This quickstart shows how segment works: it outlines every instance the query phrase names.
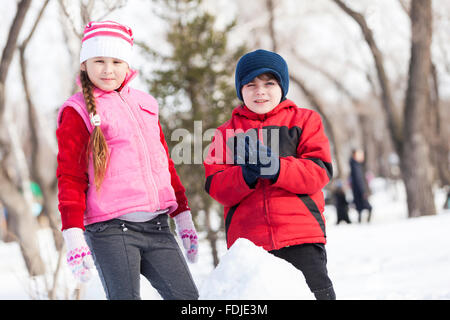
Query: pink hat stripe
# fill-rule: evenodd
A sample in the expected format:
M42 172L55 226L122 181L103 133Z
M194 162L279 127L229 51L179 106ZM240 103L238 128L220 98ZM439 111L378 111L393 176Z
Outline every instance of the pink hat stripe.
M131 33L126 31L128 30L121 28L116 28L109 26L97 26L99 27L91 28L90 28L84 31L85 36L87 34L101 30L110 30L116 32L122 33L122 34L126 35L131 38L134 37L130 34Z
M107 21L103 22L91 22L85 27L85 31L88 29L94 29L100 27L105 27L116 28L128 31L130 31L132 30L128 27L124 25L119 24L111 21Z
M123 36L128 38L127 42L133 43L133 36L132 32L130 28L124 25L119 24L113 21L107 21L103 22L91 22L85 27L84 34L84 39L82 40L89 38L87 36L98 31L101 31L106 30L112 32L117 32L122 34Z
M122 26L117 25L105 24L101 24L97 25L88 27L85 28L84 33L87 33L92 32L98 29L102 29L104 28L117 30L129 35L131 38L132 36L131 30L126 28Z
M131 39L128 37L127 37L120 33L112 31L98 31L96 32L95 32L85 36L82 41L84 41L96 36L104 36L119 37L126 41L132 45L133 45L133 39Z
M120 34L113 32L109 32L105 31L103 32L95 33L89 36L85 36L87 37L83 38L83 41L87 40L96 36L108 36L121 38L126 41L132 45L133 45L133 41L126 37Z

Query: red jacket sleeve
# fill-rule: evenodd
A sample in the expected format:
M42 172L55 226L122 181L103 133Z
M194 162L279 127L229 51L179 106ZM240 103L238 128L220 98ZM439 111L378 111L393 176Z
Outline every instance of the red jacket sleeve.
M227 164L227 162L232 162L231 159L227 158L227 152L226 139L220 130L217 130L209 149L208 155L204 162L206 180L205 189L210 196L223 205L229 207L236 205L244 198L256 190L249 187L243 178L241 166L231 164Z
M58 207L61 214L62 226L62 230L74 227L85 229L83 219L86 206L86 193L88 186L87 159L86 153L90 135L80 115L72 107L66 107L63 112L60 125L56 131L56 135L58 143L57 167L58 193Z
M277 180L272 186L279 187L296 194L314 194L323 188L330 180L332 176L332 168L330 151L328 139L325 134L323 125L320 116L317 112L311 111L302 124L302 134L297 149L297 156L280 157L280 172Z
M165 139L160 123L158 122L159 127L160 131L160 140L166 152L168 160L169 170L171 177L171 184L175 192L176 200L178 204L178 208L173 212L170 215L172 218L184 211L190 210L187 198L185 194L185 189L181 182L181 181L176 171L174 163L169 154L168 146Z

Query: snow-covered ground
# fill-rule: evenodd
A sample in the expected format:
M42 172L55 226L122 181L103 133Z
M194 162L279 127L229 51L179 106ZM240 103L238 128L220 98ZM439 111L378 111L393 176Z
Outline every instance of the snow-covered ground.
M350 218L355 223L335 225L336 215L333 206L326 206L328 270L334 285L338 299L364 300L369 299L383 300L388 299L450 299L450 238L447 234L450 223L450 210L441 210L446 197L442 189L436 192L436 203L439 213L435 216L407 219L405 197L402 185L376 179L371 182L373 193L370 199L374 209L371 223L356 224L356 212L351 209ZM221 262L215 270L212 266L209 248L206 242L200 243L200 254L198 263L189 265L200 292L200 299L313 299L301 274L292 265L269 254L245 239L241 239L227 252L224 242L220 243ZM27 277L23 261L17 243L0 243L0 299L47 299L44 288L52 283L52 276L31 280ZM57 298L62 299L69 298L75 284L68 269L64 266L57 280L60 284ZM83 288L82 295L84 299L105 299L99 278L96 274L90 283ZM55 266L58 258L53 252L48 230L41 230L40 241L44 257L49 264ZM150 286L146 279L142 277L141 290L143 299L161 299L157 292Z

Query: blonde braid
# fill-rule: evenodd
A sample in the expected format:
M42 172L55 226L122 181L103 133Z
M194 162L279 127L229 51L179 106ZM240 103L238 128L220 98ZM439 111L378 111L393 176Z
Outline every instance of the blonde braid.
M88 158L92 151L93 158L94 174L94 179L97 192L98 192L104 179L109 160L109 153L107 143L100 126L95 126L91 134L87 151ZM80 79L82 86L82 91L86 105L87 110L89 114L96 114L96 105L95 98L93 94L93 85L85 71L80 71Z

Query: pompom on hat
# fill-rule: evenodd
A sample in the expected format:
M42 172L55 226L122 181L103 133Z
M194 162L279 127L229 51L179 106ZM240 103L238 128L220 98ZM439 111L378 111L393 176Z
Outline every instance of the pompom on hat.
M98 57L109 57L119 59L127 62L131 67L132 50L134 37L131 28L113 21L93 22L88 23L85 28L80 54L80 64L91 58Z
M284 100L287 94L289 87L289 76L287 63L278 53L260 49L249 53L248 53L241 57L236 67L235 76L235 83L237 96L242 102L243 100L241 90L244 85L249 83L256 77L265 73L271 73L276 77L282 90L282 100Z

